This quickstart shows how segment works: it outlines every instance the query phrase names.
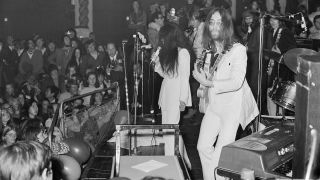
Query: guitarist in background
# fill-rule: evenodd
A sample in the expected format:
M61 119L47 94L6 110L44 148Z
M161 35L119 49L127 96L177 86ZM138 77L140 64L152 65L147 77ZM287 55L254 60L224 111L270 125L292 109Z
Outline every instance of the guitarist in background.
M274 16L272 16L269 21L271 28L272 35L271 40L271 45L269 41L268 47L270 47L271 51L275 52L279 54L279 56L284 55L287 51L291 49L296 48L296 42L293 33L286 27L285 22L278 18L281 14L277 11L273 11L269 13ZM288 68L285 64L279 63L271 58L268 65L268 87L269 85L268 92L269 92L277 85L277 81L279 82L284 81L282 82L289 81L295 81L294 73ZM269 115L278 115L277 111L279 110L276 104L272 101L271 97L267 97L267 106Z
M202 85L209 88L208 92L209 100L209 104L205 111L205 115L202 122L197 146L202 164L204 180L215 180L215 169L218 165L222 147L235 141L236 133L240 123L244 129L259 113L258 108L255 100L245 78L247 61L246 47L235 41L232 18L228 10L221 8L217 8L210 11L205 22L203 37L204 48L211 46L217 57L211 69L208 77L202 69L198 69L196 64L193 73L194 78ZM213 145L217 139L215 147Z

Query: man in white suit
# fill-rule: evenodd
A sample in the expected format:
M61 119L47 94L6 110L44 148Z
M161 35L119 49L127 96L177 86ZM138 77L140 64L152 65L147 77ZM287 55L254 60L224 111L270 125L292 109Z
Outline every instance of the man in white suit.
M212 47L212 49L217 55L211 57L216 57L213 67L212 65L210 74L206 75L203 70L198 69L196 64L193 75L198 82L204 86L208 87L209 104L207 108L202 122L197 146L202 164L204 180L215 180L215 169L218 165L222 147L235 141L236 132L240 123L244 129L258 114L258 109L254 98L245 78L247 61L246 47L236 42L234 38L232 19L228 11L222 8L218 8L212 10L208 15L205 24L203 36L204 47ZM213 145L217 139L215 147Z

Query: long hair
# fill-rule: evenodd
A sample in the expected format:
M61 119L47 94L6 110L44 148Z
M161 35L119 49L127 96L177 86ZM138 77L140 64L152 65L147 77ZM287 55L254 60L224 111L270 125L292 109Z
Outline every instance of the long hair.
M139 17L142 16L144 11L143 10L142 4L141 4L139 0L133 0L131 3L131 11L130 15L132 19L133 22L136 23L139 21ZM136 2L137 2L139 7L138 13L137 14L134 12L133 3Z
M228 10L219 7L214 9L209 12L205 21L205 25L203 35L203 44L204 48L207 48L212 47L215 52L216 50L215 46L211 37L211 33L209 29L209 26L210 20L213 14L217 12L219 13L222 19L222 26L219 39L221 40L224 45L224 50L227 50L231 48L233 44L237 41L234 34L234 28L232 18Z
M185 48L190 52L191 47L190 46L187 39L184 35L182 31L178 26L178 25L171 23L167 23L167 24L163 26L160 30L159 35L159 39L160 45L162 48L159 55L160 62L163 72L169 75L177 75L178 71L178 47L183 48Z
M248 17L252 17L253 21L251 25L251 28L254 29L258 27L259 25L259 14L257 12L251 11L247 11L243 13L241 25L241 29L243 32L247 32L249 27L245 22L245 18Z

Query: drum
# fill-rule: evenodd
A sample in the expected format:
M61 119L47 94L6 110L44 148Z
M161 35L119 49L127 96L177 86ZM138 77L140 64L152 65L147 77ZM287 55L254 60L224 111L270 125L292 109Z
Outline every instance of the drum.
M282 82L275 83L270 92L269 95L274 102L278 105L288 110L293 111L294 111L296 102L296 83L291 81L280 81Z

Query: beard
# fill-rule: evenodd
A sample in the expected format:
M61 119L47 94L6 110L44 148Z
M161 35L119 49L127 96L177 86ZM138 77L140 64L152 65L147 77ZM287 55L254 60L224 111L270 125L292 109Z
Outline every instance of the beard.
M222 41L223 40L222 35L222 34L221 30L211 30L211 39L214 41Z

